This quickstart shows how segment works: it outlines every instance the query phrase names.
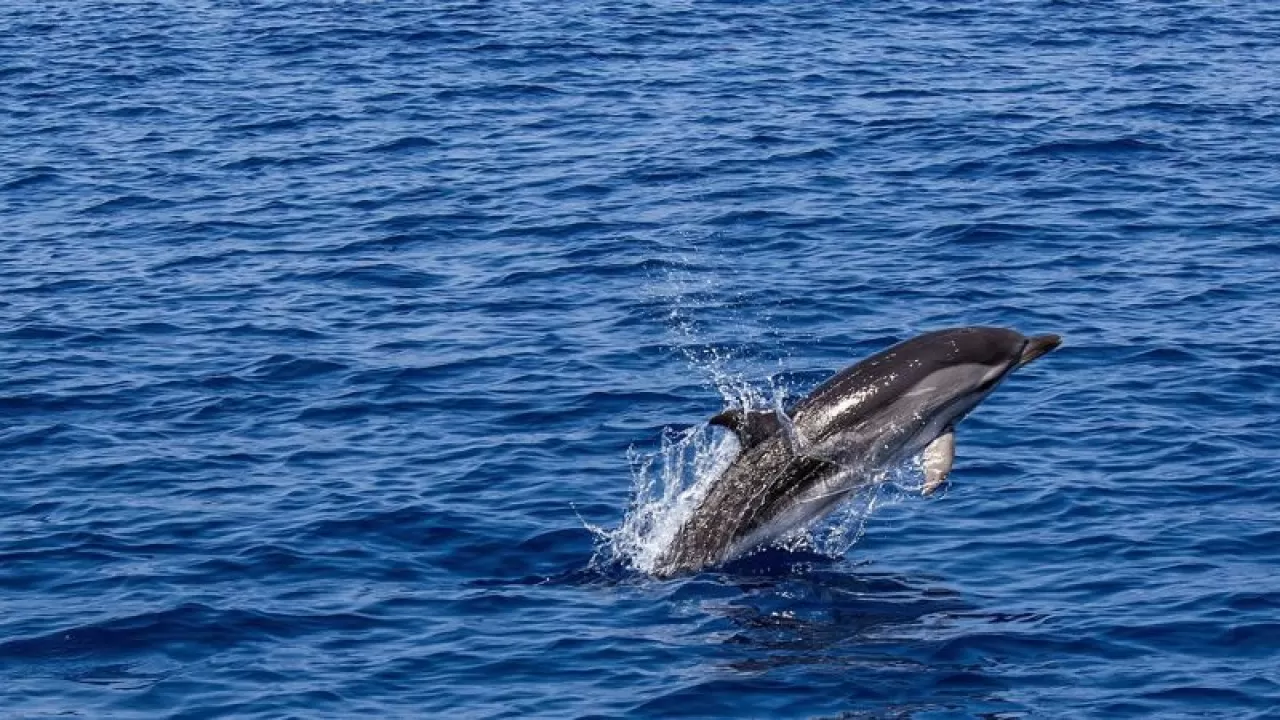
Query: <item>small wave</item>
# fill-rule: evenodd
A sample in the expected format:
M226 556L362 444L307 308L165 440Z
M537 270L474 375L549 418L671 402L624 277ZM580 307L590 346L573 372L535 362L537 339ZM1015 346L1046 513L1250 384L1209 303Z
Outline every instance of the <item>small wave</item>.
M347 369L347 365L329 360L299 357L288 354L276 354L254 365L248 372L249 376L257 380L280 381L291 381L304 380L319 375L326 374Z
M424 149L438 147L442 142L430 138L419 136L409 136L378 144L365 150L370 153L406 153Z
M562 94L559 90L545 85L535 84L513 84L493 85L465 88L452 88L436 92L435 100L443 102L471 99L504 100L516 100L551 97L557 96Z
M1037 233L1043 233L1042 229L1023 224L979 221L953 223L934 228L926 233L924 237L943 239L961 245L994 245L1011 241Z
M921 88L891 88L889 89L868 91L860 93L859 97L881 99L900 99L907 98L912 99L938 96L940 93L933 90Z
M53 184L63 181L62 176L51 169L28 169L24 175L0 184L0 191L16 190L46 184Z
M146 209L150 210L170 208L176 205L173 201L151 197L146 195L130 194L99 201L83 209L82 213L99 213L129 210L139 210Z
M1130 138L1119 138L1117 139L1088 139L1054 140L1016 151L1012 154L1032 156L1042 155L1091 156L1103 156L1133 153L1157 153L1170 152L1171 148L1161 144Z
M10 639L0 643L0 657L26 661L36 661L72 656L115 656L160 645L190 645L200 643L209 648L270 637L293 637L311 632L324 632L334 629L366 630L377 625L374 620L349 612L305 614L276 613L252 609L222 609L196 602L187 603L160 610L106 618L99 621L60 629L40 635Z
M294 281L324 284L336 283L358 288L367 288L393 290L417 290L435 287L443 283L447 279L443 275L426 271L412 269L395 263L379 263L348 266L330 270L306 272L290 272L282 274L276 278L279 282Z
M312 167L323 165L331 161L327 158L317 155L309 155L286 156L253 155L225 163L219 167L223 170L257 170L267 168L299 166Z

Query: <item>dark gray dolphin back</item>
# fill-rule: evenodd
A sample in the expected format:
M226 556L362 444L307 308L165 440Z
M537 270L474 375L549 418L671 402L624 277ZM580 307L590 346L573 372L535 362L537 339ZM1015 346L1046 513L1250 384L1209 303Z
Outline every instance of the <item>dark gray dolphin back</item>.
M792 414L798 420L808 412L839 404L841 398L860 393L866 395L857 405L857 414L866 416L891 404L930 375L945 368L967 364L1012 367L1021 356L1028 339L1018 332L1002 328L980 327L963 327L929 332L893 346L838 373L817 388L794 408Z

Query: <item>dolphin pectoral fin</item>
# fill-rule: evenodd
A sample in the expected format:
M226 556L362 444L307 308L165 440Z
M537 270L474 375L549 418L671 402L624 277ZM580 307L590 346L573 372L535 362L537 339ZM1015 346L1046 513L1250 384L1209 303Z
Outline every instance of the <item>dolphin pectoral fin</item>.
M716 425L727 428L735 433L744 451L753 447L780 430L780 422L773 411L744 411L740 409L729 409L711 418L709 424Z
M925 450L923 454L922 463L925 475L925 480L922 490L922 496L929 496L934 492L945 482L954 462L955 438L953 431L947 431L934 440Z

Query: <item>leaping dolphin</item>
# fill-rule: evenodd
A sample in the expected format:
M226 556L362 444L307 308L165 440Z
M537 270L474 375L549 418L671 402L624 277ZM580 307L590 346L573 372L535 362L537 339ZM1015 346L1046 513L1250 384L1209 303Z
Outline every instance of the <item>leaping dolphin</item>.
M924 494L929 495L944 483L954 461L954 427L1013 371L1060 346L1061 337L1051 334L1029 337L1003 328L970 327L939 330L907 340L837 373L787 412L727 410L709 421L735 431L742 447L738 456L715 482L660 556L654 571L657 576L670 576L720 564L804 526L825 515L882 471L923 452Z

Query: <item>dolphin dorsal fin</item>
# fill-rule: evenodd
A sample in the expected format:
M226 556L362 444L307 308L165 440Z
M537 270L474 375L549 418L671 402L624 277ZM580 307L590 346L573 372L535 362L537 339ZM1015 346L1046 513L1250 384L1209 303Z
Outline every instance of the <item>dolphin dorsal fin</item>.
M744 451L753 447L779 431L781 425L775 411L746 411L739 409L729 409L709 419L709 424L721 426L733 431L737 436Z

